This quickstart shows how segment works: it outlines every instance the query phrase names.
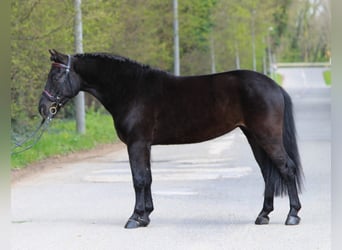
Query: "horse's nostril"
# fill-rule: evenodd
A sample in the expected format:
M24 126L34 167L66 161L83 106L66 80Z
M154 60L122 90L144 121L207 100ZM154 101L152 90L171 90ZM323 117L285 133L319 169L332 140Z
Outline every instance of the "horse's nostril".
M44 117L46 116L46 112L44 111L46 111L46 107L44 105L40 105L39 110L39 112L43 118Z

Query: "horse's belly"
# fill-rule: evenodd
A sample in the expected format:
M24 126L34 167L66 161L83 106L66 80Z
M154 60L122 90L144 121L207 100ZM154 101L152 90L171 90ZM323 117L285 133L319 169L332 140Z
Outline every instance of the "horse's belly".
M223 123L212 123L204 124L197 123L179 124L175 124L172 126L168 126L161 131L158 131L154 139L155 144L163 145L170 144L179 144L196 143L206 141L223 135L231 131L239 125L235 123L227 123L221 122Z

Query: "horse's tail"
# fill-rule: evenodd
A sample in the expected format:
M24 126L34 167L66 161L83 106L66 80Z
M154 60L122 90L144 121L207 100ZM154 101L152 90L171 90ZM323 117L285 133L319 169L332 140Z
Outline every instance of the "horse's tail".
M301 164L300 156L298 150L296 135L296 131L294 119L293 114L293 107L291 99L288 93L283 89L281 88L284 99L284 108L283 131L283 141L285 149L290 159L288 163L288 167L293 167L295 178L296 184L299 192L301 192L303 183L303 172ZM287 188L286 181L281 177L279 172L275 175L277 175L275 183L275 195L282 195L287 194Z

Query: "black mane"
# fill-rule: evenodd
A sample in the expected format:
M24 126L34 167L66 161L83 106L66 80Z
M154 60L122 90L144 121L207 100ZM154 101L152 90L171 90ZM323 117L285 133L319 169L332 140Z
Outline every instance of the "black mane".
M86 53L73 55L77 61L74 65L76 72L81 75L84 81L82 90L94 95L109 111L113 105L113 101L118 102L123 99L129 100L128 99L137 94L141 96L146 95L157 95L162 92L167 78L169 79L174 77L168 72L153 68L148 65L139 63L126 57L107 53Z
M114 63L117 65L121 65L130 68L131 70L138 71L150 72L152 71L161 73L170 74L169 73L160 69L154 68L147 64L140 63L134 60L118 55L102 52L98 52L94 53L89 53L77 54L73 55L77 58L84 59L90 59L101 60Z

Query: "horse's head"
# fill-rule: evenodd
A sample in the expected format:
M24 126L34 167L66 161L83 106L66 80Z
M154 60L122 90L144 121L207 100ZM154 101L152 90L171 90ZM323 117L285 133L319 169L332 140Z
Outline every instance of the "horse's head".
M39 106L38 108L41 115L44 118L50 117L51 119L58 111L58 110L72 98L77 95L80 90L80 78L75 72L73 66L73 58L69 55L65 55L54 50L49 50L51 57L52 64L51 67L46 84L39 102Z

